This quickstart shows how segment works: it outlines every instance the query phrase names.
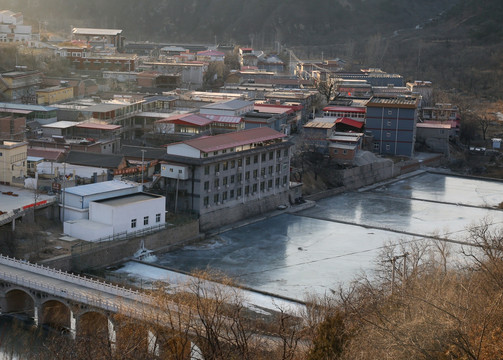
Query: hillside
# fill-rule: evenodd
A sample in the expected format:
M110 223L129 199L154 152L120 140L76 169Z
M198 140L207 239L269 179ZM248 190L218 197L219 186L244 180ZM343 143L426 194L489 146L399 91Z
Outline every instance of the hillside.
M138 0L0 0L0 7L23 12L36 29L40 20L43 28L68 34L71 26L121 28L129 41L224 43L248 45L264 50L276 48L279 43L291 49L301 58L345 58L350 69L357 70L363 67L382 67L385 71L400 73L408 80L420 79L433 81L440 88L491 99L502 99L503 51L503 27L499 24L503 14L503 2L499 0L313 0L309 2L297 0L281 1L259 0Z
M214 42L216 37L219 42L236 42L245 44L253 42L260 47L273 46L275 41L285 42L290 45L313 44L319 45L347 40L378 33L391 33L395 30L419 23L434 16L449 6L451 0L424 0L420 2L409 0L314 0L309 2L297 0L281 1L259 0L189 0L185 1L171 0L145 0L141 1L123 0L0 0L0 7L21 11L28 17L41 19L66 30L71 26L121 28L125 30L125 35L131 40L149 39L155 41L182 42Z

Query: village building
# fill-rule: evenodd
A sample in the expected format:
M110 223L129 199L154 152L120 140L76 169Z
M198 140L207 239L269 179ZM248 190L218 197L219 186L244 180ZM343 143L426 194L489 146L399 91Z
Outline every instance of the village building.
M171 210L188 210L196 212L200 215L200 227L206 229L232 222L247 216L272 209L281 204L295 201L290 192L290 143L284 140L285 135L267 127L266 127L189 140L179 143L167 145L167 153L161 166L161 174L163 178L169 205Z
M18 179L22 178L27 175L27 148L28 144L26 142L18 141L6 141L0 141L0 184L6 185L10 185Z
M40 105L50 105L68 100L74 97L73 87L68 86L65 84L62 86L54 86L36 90L37 104Z
M36 91L40 86L42 81L41 78L42 74L38 71L11 71L7 72L0 73L0 97L9 102L16 103L36 103Z
M0 13L0 43L23 43L29 46L33 38L32 30L32 26L24 24L24 18L21 12L15 13L9 10L2 10Z
M397 155L412 157L414 153L414 149L416 136L416 125L418 117L418 107L419 101L417 98L405 97L396 97L392 98L380 97L374 97L367 103L366 130L371 133L374 139L373 146L373 151L380 154Z
M211 104L200 107L200 113L203 115L207 114L210 115L219 115L236 116L240 116L253 111L254 107L254 102L250 101L235 99Z
M7 140L24 141L26 137L27 128L26 127L26 118L20 114L12 114L8 116L0 116L0 140Z

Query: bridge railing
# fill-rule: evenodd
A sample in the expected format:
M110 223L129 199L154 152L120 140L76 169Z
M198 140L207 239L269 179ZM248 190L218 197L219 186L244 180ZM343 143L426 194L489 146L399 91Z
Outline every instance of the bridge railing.
M133 300L147 304L153 303L151 297L145 295L136 290L134 290L105 282L65 272L60 270L54 269L38 264L36 264L2 255L0 255L0 263L11 267L32 272L52 278L80 285L84 287Z

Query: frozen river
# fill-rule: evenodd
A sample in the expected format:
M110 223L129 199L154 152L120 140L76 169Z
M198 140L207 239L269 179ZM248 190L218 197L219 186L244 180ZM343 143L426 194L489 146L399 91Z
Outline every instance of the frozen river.
M188 272L198 269L215 269L223 272L245 286L296 299L303 300L308 293L322 294L350 282L359 274L372 271L377 257L385 243L400 239L411 241L433 235L437 235L453 240L463 241L467 235L467 227L478 224L484 217L499 227L503 220L503 212L495 209L503 200L503 183L428 173L425 173L366 191L346 193L319 201L315 207L296 214L284 214L228 231L195 246L187 246L177 251L160 256L158 264ZM132 275L149 277L147 272Z

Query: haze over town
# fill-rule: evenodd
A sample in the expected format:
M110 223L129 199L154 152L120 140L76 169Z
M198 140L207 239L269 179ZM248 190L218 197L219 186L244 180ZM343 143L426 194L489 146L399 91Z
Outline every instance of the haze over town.
M0 0L0 339L0 358L81 359L298 359L453 358L492 359L502 357L501 328L501 244L503 104L501 100L502 29L497 25L503 9L499 1L406 1L400 0L289 2L243 1L122 1Z

